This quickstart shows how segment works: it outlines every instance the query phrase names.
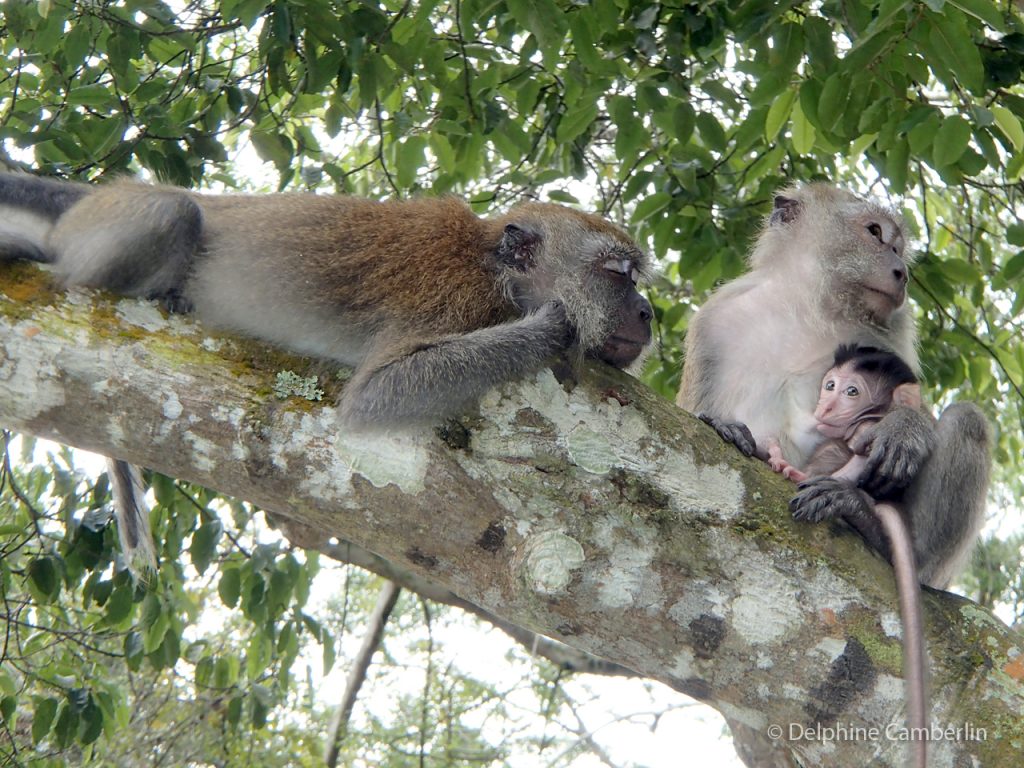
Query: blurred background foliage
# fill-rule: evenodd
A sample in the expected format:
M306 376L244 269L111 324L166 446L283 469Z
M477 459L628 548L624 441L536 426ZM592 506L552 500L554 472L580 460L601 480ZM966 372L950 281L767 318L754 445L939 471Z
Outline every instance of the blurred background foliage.
M904 214L918 259L910 289L919 321L925 376L935 403L967 398L982 404L997 429L994 523L1020 518L1022 451L1024 192L1024 21L1008 0L826 0L822 2L573 0L201 0L167 3L156 0L5 0L0 6L0 161L36 172L84 180L129 173L184 186L223 190L312 189L372 196L460 195L483 213L531 197L595 209L622 223L650 249L660 267L649 288L660 343L643 376L662 395L674 396L688 318L715 285L737 275L775 191L789 183L827 177L886 202ZM296 681L301 650L334 648L339 627L304 611L319 561L276 540L258 543L249 506L157 477L155 522L164 564L159 579L146 590L113 569L117 538L106 524L107 485L76 470L72 454L42 455L28 443L5 466L0 515L0 578L8 619L0 676L1 749L19 748L22 763L102 745L113 756L124 724L138 719L197 729L187 746L262 751L254 764L305 764L317 750ZM1023 613L1022 534L1005 527L982 547L965 584L969 593L1019 622ZM200 629L202 606L208 599L232 608L218 634ZM415 717L364 721L367 731L387 727L423 734ZM537 718L555 718L567 699L539 696ZM452 756L430 743L433 765L469 765ZM473 687L447 681L463 702L485 694ZM433 690L408 708L439 706ZM285 759L281 739L305 756ZM196 724L195 700L202 700L202 727ZM261 727L276 710L274 729Z

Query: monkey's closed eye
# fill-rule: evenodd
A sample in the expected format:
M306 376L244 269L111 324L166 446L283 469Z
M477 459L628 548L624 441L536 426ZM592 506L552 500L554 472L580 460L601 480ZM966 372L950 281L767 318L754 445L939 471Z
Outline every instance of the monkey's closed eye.
M609 259L604 263L603 268L614 273L629 276L634 285L639 281L639 270L633 264L632 260L628 259L623 259L619 260L613 259Z
M881 244L885 244L883 237L882 229L879 224L873 222L867 225L867 229L871 235L877 239Z

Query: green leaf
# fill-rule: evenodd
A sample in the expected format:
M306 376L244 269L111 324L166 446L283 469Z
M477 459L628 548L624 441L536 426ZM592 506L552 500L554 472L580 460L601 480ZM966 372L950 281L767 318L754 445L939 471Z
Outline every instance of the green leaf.
M396 154L396 182L401 189L408 189L413 187L419 174L425 165L425 151L427 144L427 137L420 135L409 136L403 141L399 143Z
M52 602L60 592L60 580L56 559L50 556L44 556L32 560L28 566L28 574L31 586L35 589L37 596L41 602Z
M717 119L710 112L702 112L696 116L696 126L704 142L709 148L718 152L724 152L727 147L727 138L723 128Z
M69 105L76 105L101 106L113 100L113 93L105 84L90 84L74 87L69 91L66 98Z
M817 107L817 115L822 127L829 129L835 126L844 113L849 96L849 79L841 73L834 73L825 81Z
M954 77L974 93L984 93L984 68L981 57L965 18L959 11L948 10L942 15L926 12L925 17L931 24L931 29L928 35L930 46L929 61L934 66L938 65L952 73Z
M218 584L218 593L224 605L230 608L234 608L238 601L240 596L241 586L241 574L239 568L233 567L222 571L221 579Z
M1024 250L1018 252L1007 260L1000 271L999 276L1003 286L1007 286L1011 285L1024 274Z
M1014 223L1007 227L1005 236L1008 243L1015 246L1024 246L1024 224L1018 223Z
M980 278L978 270L968 262L962 259L950 258L941 261L941 269L943 274L953 283L964 285L970 285L976 283Z
M59 703L57 699L52 698L37 699L34 709L32 720L32 738L33 744L37 744L45 738L49 733L57 711Z
M56 741L56 745L61 749L65 749L69 747L73 740L78 723L78 718L77 713L67 700L61 703L54 730Z
M791 128L792 142L794 150L800 155L804 155L810 152L814 145L816 134L815 129L806 118L799 101L794 104L792 111Z
M133 595L134 589L130 582L126 582L115 588L106 604L106 621L111 625L118 625L131 615Z
M568 30L567 16L553 0L507 0L506 5L517 22L534 35L546 60L551 61L558 59L562 43Z
M103 724L103 714L101 709L94 701L91 692L88 700L80 715L79 735L78 733L79 742L84 746L88 745L96 741L101 733Z
M782 127L786 124L792 110L797 94L795 90L788 90L783 93L771 104L766 117L764 134L766 141L770 143L774 141Z
M692 136L695 125L696 114L694 108L686 100L678 103L669 111L660 111L654 114L652 119L657 127L671 136L674 141L680 144L686 144Z
M569 108L560 120L556 133L556 141L561 144L568 143L580 136L594 121L598 114L598 105L594 103L584 103Z
M1012 113L1009 109L1000 105L992 105L990 109L997 125L1010 141L1016 151L1021 151L1024 147L1024 130L1018 117Z
M999 32L1006 32L1006 26L1003 14L990 0L946 0L952 5L973 16Z
M240 669L240 664L238 658L234 656L227 657L223 656L217 658L214 666L213 679L213 685L218 688L225 689L237 682Z
M971 126L966 120L958 115L954 115L943 120L935 135L933 143L932 158L937 169L955 163L961 156L967 148L971 135Z
M189 550L192 563L199 573L203 574L212 561L216 554L216 548L222 533L222 526L219 520L214 519L210 522L200 526L193 535Z
M293 156L291 143L285 137L278 133L273 133L261 130L251 130L250 139L259 157L264 160L272 163L279 169L287 169L290 165Z
M648 196L638 203L631 218L631 222L638 223L650 217L659 212L668 206L672 199L672 195L667 192L658 192Z
M435 132L431 134L429 141L431 150L437 159L439 167L444 173L454 173L457 169L456 156L451 144L446 136Z
M869 133L861 136L856 139L851 143L848 155L850 159L854 159L860 156L863 151L872 145L877 137L876 133Z
M892 146L886 153L885 163L886 175L890 180L893 191L901 195L906 189L908 170L909 144L906 140L902 139L894 142Z
M12 728L13 724L13 717L17 709L17 698L12 696L0 697L0 721L4 722L8 728Z

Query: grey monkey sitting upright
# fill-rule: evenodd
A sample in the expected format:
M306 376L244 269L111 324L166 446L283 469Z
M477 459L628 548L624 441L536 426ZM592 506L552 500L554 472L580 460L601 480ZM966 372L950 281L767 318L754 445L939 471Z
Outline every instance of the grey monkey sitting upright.
M683 376L677 403L700 416L747 455L767 451L769 438L778 438L784 457L795 466L803 466L823 439L813 415L821 374L831 366L834 350L842 343L891 349L917 373L916 329L905 300L910 267L900 220L890 211L830 185L818 183L781 191L750 255L750 272L718 289L693 318L687 333ZM831 477L814 478L798 492L791 505L796 515L805 519L864 516L865 497L901 502L911 528L920 581L944 589L961 569L982 525L990 468L990 431L985 417L973 403L957 403L946 409L937 421L923 408L896 406L858 441L857 451L868 455L857 486Z

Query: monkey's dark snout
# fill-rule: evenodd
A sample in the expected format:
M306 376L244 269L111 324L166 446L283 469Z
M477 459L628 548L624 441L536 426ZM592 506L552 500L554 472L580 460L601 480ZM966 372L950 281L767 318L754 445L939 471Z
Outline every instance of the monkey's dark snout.
M596 353L596 357L618 368L625 368L638 358L650 342L652 335L650 324L654 316L653 308L648 300L637 292L633 292L626 301L620 324L605 341L601 348Z
M641 322L647 323L649 324L653 319L654 315L652 306L646 298L640 296L640 305L638 313Z

